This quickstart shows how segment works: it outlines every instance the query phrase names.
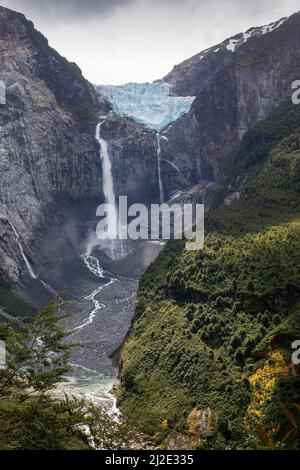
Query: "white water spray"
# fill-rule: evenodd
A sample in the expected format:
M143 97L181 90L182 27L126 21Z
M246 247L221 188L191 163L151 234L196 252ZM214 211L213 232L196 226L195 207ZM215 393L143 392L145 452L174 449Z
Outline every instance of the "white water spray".
M82 255L82 259L83 259L85 264L92 274L93 274L98 277L102 278L106 277L104 275L104 272L100 265L99 260L95 257L91 256L89 252L85 253L87 254Z
M96 289L92 293L85 297L85 300L91 301L93 303L94 307L87 318L78 326L73 329L73 334L81 330L93 322L95 318L97 312L105 308L105 304L102 303L97 300L97 297L104 288L106 288L118 280L112 277L106 278L104 274L104 271L101 267L98 259L92 256L88 253L81 256L86 266L91 273L96 276L102 279L107 279L107 282L101 285Z

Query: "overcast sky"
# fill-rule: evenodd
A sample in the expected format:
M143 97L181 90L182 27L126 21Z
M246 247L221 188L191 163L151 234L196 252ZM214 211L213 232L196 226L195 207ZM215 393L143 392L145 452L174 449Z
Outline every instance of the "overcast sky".
M167 74L174 65L202 50L250 27L263 25L300 10L299 0L114 0L0 0L1 5L24 13L48 39L51 46L70 60L75 61L81 68L86 78L97 84L118 84L134 81L139 82L152 81Z

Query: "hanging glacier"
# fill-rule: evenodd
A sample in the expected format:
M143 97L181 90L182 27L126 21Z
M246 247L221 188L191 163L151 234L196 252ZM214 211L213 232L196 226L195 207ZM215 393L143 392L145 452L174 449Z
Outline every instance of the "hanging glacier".
M108 100L115 112L122 116L128 117L138 123L160 132L167 126L172 123L181 116L189 111L195 97L185 96L175 96L171 94L171 86L166 83L127 83L129 84L115 86L111 85L100 85L96 86L98 92Z

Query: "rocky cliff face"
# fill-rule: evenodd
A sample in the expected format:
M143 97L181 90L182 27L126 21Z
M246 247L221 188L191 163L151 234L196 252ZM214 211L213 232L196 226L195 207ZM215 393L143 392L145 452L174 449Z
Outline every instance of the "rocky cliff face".
M199 54L174 67L171 73L163 79L171 84L174 94L197 96L189 113L176 121L165 133L169 140L163 144L163 177L169 193L179 186L200 184L201 192L219 182L230 167L237 148L243 136L257 121L262 119L292 95L291 83L299 78L300 62L300 15L296 14L290 17L260 28L253 28ZM177 168L171 168L167 161L172 162Z
M139 125L129 119L118 116L115 112L111 112L105 122L101 127L101 134L109 143L111 161L116 194L128 195L130 201L135 202L155 202L159 200L159 189L157 165L157 145L155 132L145 127Z
M76 217L84 221L86 217L86 208L90 200L91 212L95 216L95 210L102 197L102 179L98 145L95 140L95 128L100 116L107 115L110 111L109 105L83 77L80 69L50 48L46 39L22 14L0 7L0 79L6 87L6 104L0 105L0 213L0 273L15 281L26 268L9 221L13 224L19 234L25 251L35 270L51 261L54 250L50 248L58 242L60 226L68 224L69 206L76 212ZM134 198L138 192L142 198L158 191L155 139L152 132L143 129L129 120L120 118L111 112L103 128L103 135L112 146L113 166L118 192L128 193ZM56 224L57 228L55 237L42 244L46 232L51 232Z
M97 111L101 106L97 95L90 84L84 80L80 71L74 64L70 64L49 47L47 41L23 15L1 8L0 13L0 51L1 71L0 78L6 86L6 103L0 106L0 158L1 178L0 199L2 207L1 228L3 233L1 243L2 256L1 267L8 258L3 255L9 251L11 268L8 273L6 269L1 269L15 279L19 276L18 266L24 266L12 230L7 220L11 221L19 233L29 257L34 258L34 248L31 243L38 233L44 230L56 209L55 197L62 195L73 200L100 195L99 181L100 167L96 146L91 138Z
M0 197L1 211L0 272L16 281L25 267L9 219L19 234L25 251L35 270L52 263L56 244L62 242L61 229L76 220L82 222L95 216L95 208L102 198L102 173L98 146L95 140L95 127L101 116L108 116L101 129L102 137L109 141L116 194L128 194L130 200L136 202L151 202L159 200L157 141L155 132L113 112L108 104L84 78L79 68L62 57L48 45L47 41L24 16L0 7L0 78L6 87L6 105L0 105ZM189 112L161 132L168 139L161 139L161 175L165 197L208 202L211 194L233 162L240 142L245 132L290 96L292 80L299 78L300 60L300 14L262 28L253 28L193 57L174 68L163 80L170 83L174 94L196 96ZM72 232L77 231L76 244L79 250L84 234L72 225Z

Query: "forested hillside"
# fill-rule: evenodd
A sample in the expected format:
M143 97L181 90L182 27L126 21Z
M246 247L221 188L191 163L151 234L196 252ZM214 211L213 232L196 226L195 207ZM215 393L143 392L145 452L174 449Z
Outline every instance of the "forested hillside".
M205 245L202 251L186 252L182 241L169 242L156 262L147 270L140 285L134 322L122 352L121 387L119 391L119 402L124 412L134 414L143 430L153 435L155 440L169 447L214 448L299 448L300 403L299 398L300 379L298 367L292 363L292 342L300 337L300 108L287 102L258 125L244 137L233 167L217 199L226 201L207 215Z

